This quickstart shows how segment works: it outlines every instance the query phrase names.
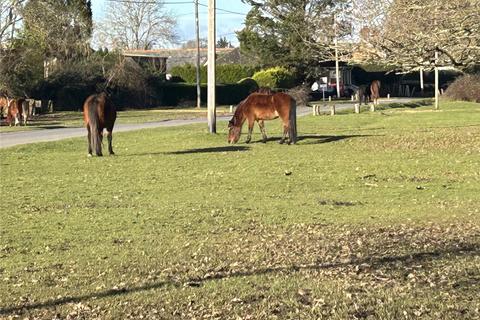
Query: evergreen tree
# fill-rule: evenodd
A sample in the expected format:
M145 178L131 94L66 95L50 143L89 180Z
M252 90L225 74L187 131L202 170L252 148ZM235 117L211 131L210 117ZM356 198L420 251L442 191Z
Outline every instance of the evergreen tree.
M302 72L312 73L312 67L323 61L333 60L334 54L334 39L335 33L334 26L337 25L337 35L340 39L350 33L350 25L346 22L349 8L349 0L244 0L253 7L246 17L245 28L237 33L240 43L241 50L248 55L257 57L259 63L264 66L282 65L295 68Z

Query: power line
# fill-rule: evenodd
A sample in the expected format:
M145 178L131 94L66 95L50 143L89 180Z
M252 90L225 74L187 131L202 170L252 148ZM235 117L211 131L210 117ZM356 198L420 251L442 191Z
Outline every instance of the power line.
M143 0L106 0L110 2L128 3L149 4L166 4L170 5L185 4L194 4L194 2L192 1L187 1L167 2ZM232 14L245 16L248 14L246 13L238 12L225 9L216 7L215 9L218 11L221 11L225 13L220 13L218 14L223 14L227 13ZM208 8L208 5L199 3L199 5Z
M138 0L137 0L109 0L107 1L113 2L128 3L147 4L175 4L193 4L193 2L192 1L188 1L170 2L150 1Z
M237 12L224 9L216 7L215 9L218 11L220 11L229 13L234 14L245 16L248 14L245 13ZM208 7L208 5L203 4L199 3L199 5L204 7Z

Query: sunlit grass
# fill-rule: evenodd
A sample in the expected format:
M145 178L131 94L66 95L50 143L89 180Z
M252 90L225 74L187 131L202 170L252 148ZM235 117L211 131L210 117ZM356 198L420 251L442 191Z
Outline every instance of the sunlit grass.
M18 315L42 318L65 317L118 319L122 318L175 319L179 318L258 319L276 318L341 319L363 318L384 319L413 318L440 319L479 318L480 223L480 104L448 103L439 112L431 112L431 106L386 109L373 113L298 118L299 143L293 146L279 145L280 124L278 120L265 123L271 141L262 145L257 127L252 144L227 145L226 140L226 122L218 122L218 135L209 135L205 124L114 134L115 157L86 158L84 138L14 147L0 150L2 182L0 214L0 316Z

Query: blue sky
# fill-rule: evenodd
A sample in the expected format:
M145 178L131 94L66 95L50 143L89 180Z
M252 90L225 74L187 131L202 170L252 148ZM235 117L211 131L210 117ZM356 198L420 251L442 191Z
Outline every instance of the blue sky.
M234 33L234 32L242 29L246 13L248 13L250 6L243 3L239 0L216 0L217 14L217 38L224 36L235 45L239 44ZM195 9L193 0L191 4L165 4L165 8L170 11L173 15L177 17L178 33L181 42L187 41L195 38L195 24L194 15ZM200 26L200 37L207 38L207 0L200 0L199 14ZM107 0L92 0L92 7L94 19L98 21L104 14ZM164 0L169 3L176 2L185 2L189 0ZM242 14L236 14L223 11L219 9L241 13Z

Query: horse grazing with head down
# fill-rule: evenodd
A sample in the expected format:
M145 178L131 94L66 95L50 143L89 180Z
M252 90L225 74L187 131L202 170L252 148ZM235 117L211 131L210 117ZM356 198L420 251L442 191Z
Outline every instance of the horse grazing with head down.
M379 80L373 80L370 86L370 98L374 105L379 105L378 100L380 96L380 90L381 84Z
M359 103L361 106L362 100L362 98L366 106L371 101L375 105L379 105L378 100L380 96L380 90L381 84L379 80L375 80L369 85L363 85L359 86L358 95Z
M110 155L114 154L112 147L112 133L116 116L116 110L106 93L102 93L89 96L84 103L83 110L84 122L86 126L88 134L88 155L92 156L92 149L94 149L97 156L102 156L102 150L103 130L106 129L108 141L108 150Z
M268 92L264 93L252 93L246 99L239 103L232 118L229 122L228 126L229 130L228 139L228 143L237 143L240 137L242 126L247 119L248 123L248 135L245 143L250 142L255 121L257 121L262 134L262 140L265 144L267 140L264 124L264 120L271 120L280 117L283 124L283 135L280 144L284 143L287 136L289 137L288 143L296 143L297 138L296 117L296 102L290 95L283 93L275 93Z

